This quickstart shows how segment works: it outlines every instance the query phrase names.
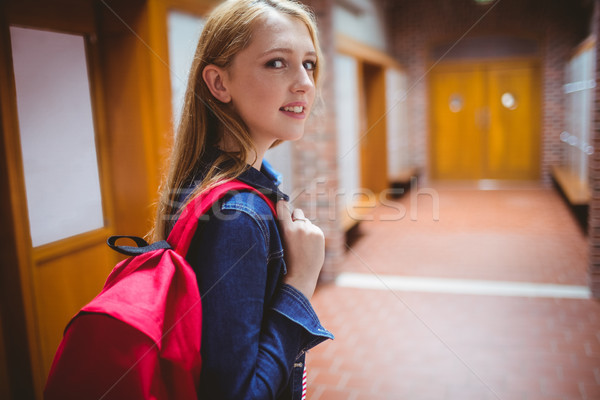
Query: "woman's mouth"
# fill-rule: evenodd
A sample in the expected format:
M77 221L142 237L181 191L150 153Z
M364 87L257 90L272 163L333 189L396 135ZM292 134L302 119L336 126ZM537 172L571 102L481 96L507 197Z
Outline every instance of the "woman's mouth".
M296 103L297 104L291 103L290 105L284 106L279 109L282 112L287 116L299 120L304 120L307 116L308 111L305 105Z
M288 112L292 112L298 114L299 114L303 113L304 109L304 107L302 106L292 106L288 107L283 107L279 110L282 110Z

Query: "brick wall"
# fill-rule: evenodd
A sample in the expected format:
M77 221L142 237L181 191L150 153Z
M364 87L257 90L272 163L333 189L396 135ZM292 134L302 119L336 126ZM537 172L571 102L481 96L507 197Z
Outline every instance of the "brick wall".
M436 60L430 60L430 49L435 43L456 41L463 36L468 37L507 35L533 39L538 43L542 77L542 120L541 167L543 180L548 182L550 165L561 163L563 156L560 145L559 134L564 128L564 97L562 89L564 82L564 66L573 49L588 33L587 23L589 11L578 1L502 0L487 6L478 5L472 0L408 0L397 2L389 0L388 3L395 4L390 15L389 25L393 27L393 53L406 68L409 91L407 101L410 116L409 130L414 136L412 142L413 163L426 167L428 163L428 83L427 72Z
M325 63L323 85L321 89L322 100L315 109L308 123L304 137L293 144L293 177L294 187L304 189L294 200L294 205L305 210L306 215L312 219L323 229L326 239L326 259L321 275L321 282L331 281L335 276L339 264L344 251L344 234L337 219L330 216L330 208L334 203L331 198L331 194L335 193L338 185L336 153L337 149L335 117L334 80L326 78L331 76L332 65L326 63L333 62L335 51L335 41L333 29L333 6L334 0L304 0L303 3L310 7L317 17L321 45L324 53Z
M589 177L591 193L591 199L589 211L588 237L590 250L589 255L589 269L588 273L589 281L589 285L595 298L600 298L600 150L600 84L595 87L592 122L592 143L596 151L591 157L589 168ZM598 39L600 32L600 0L595 0L595 6L592 31ZM596 77L600 76L600 41L596 41Z

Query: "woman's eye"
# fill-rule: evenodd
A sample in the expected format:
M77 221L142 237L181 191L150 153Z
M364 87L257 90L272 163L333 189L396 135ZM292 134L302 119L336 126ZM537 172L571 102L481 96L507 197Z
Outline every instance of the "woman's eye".
M283 61L284 60L278 59L274 59L276 60L272 60L267 63L267 66L273 68L283 68L285 65Z
M316 67L316 62L314 61L305 61L303 64L305 69L310 71L314 71Z

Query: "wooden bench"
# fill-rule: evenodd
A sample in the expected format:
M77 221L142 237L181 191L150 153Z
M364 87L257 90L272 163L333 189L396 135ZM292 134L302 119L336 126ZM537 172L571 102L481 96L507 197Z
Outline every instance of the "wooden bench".
M350 204L344 205L338 214L340 219L340 224L344 232L348 232L357 225L362 220L369 217L379 199L377 194L377 199L373 200L355 200ZM408 192L410 188L412 178L418 177L419 171L419 167L405 167L396 174L389 177L389 181L391 192L386 194L392 198L399 198L404 194Z
M419 174L419 168L412 166L410 167L406 167L401 170L396 174L389 177L390 185L391 190L392 188L392 198L400 198L404 194L408 192L410 188L412 178L417 178Z
M551 173L555 186L566 202L585 234L587 234L588 224L589 205L591 196L588 182L582 180L575 174L566 167L562 166L552 166Z
M362 221L366 218L372 213L375 206L371 203L358 201L352 202L354 203L344 205L340 212L339 211L340 224L344 232L348 232Z
M588 183L582 180L576 175L565 167L563 166L552 166L552 176L564 194L569 203L575 206L582 205L588 205L590 200L590 191Z

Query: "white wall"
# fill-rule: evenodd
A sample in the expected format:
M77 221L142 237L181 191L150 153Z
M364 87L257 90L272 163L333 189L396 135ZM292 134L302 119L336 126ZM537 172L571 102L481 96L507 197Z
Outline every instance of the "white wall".
M338 54L334 61L336 122L337 134L337 150L339 189L345 196L339 196L339 207L343 210L346 205L351 203L353 195L360 186L359 132L359 99L357 62L354 58L344 55Z
M388 177L393 181L403 170L411 165L409 149L409 136L406 122L407 120L406 91L407 79L405 74L400 70L390 68L386 70L386 103L387 137Z
M172 95L173 121L175 127L179 122L189 75L192 62L201 32L205 23L204 19L196 16L176 11L170 11L168 15L168 33L169 61Z
M292 160L292 146L291 142L283 142L283 143L267 151L265 158L282 176L282 182L280 186L280 190L289 195L293 195L293 191L294 189L292 179L293 179Z
M343 34L372 47L385 52L388 48L388 44L386 38L384 16L380 7L375 0L350 0L351 3L358 5L362 12L357 14L343 6L343 2L339 3L334 6L333 21L335 32Z
M594 47L578 54L570 60L566 67L566 83L564 88L567 106L567 117L565 130L561 135L567 154L567 163L572 172L576 174L583 182L587 182L589 157L594 150L591 145L592 113L592 107L594 88L596 84L594 76L595 66L595 48Z

